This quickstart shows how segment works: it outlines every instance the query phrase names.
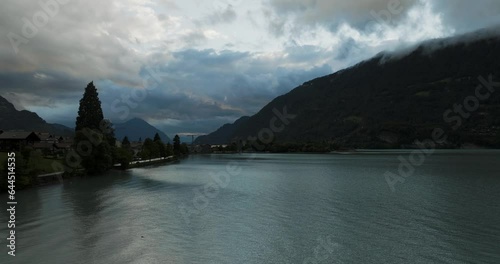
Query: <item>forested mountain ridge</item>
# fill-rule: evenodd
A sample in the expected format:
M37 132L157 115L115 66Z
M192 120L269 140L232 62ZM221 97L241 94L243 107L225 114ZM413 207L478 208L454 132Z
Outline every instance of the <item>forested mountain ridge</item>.
M345 70L307 82L284 95L277 97L260 111L238 126L230 136L226 138L227 142L252 136L256 137L263 128L267 128L274 115L273 109L281 110L286 107L287 111L297 116L279 133L275 133L275 142L310 142L333 143L337 146L353 148L397 148L412 145L415 140L431 138L432 132L435 128L442 128L448 137L442 147L460 147L467 143L488 147L499 146L500 114L500 87L491 92L484 84L488 82L500 83L500 41L497 29L490 30L453 38L429 41L403 54L392 54L382 53ZM478 100L477 110L459 113L466 103L472 104L471 98L477 98L476 91L481 84L481 94L490 94L486 100Z

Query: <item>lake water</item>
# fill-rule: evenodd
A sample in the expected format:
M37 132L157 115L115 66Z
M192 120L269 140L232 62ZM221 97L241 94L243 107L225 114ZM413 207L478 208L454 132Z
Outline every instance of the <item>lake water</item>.
M3 242L0 263L104 263L327 263L500 263L500 151L439 151L425 160L404 183L397 183L393 193L383 176L386 171L396 173L400 163L398 155L408 158L408 151L365 151L352 155L253 154L217 155L196 155L173 165L110 173L101 177L67 180L60 184L17 192L17 257L7 256L6 213L1 214L0 234ZM1 195L2 201L7 201L6 195ZM1 202L4 211L6 202Z

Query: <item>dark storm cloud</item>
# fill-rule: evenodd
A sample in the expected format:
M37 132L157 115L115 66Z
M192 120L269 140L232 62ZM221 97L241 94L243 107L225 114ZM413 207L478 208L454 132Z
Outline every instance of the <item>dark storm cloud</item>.
M17 108L24 109L24 105L30 106L51 107L57 107L58 104L65 103L74 103L74 98L81 95L83 82L58 73L44 73L40 72L20 73L8 73L0 72L0 95L4 96L13 102Z
M184 123L197 123L201 120L209 119L219 120L217 125L221 125L228 120L233 120L243 115L250 115L256 112L274 98L315 77L331 73L331 69L327 64L309 69L289 69L274 65L249 53L234 52L228 51L216 52L212 50L187 50L173 54L174 60L169 64L161 66L162 80L158 87L148 92L147 98L131 111L130 117L141 117L159 121L164 120L180 120ZM113 113L109 103L122 96L132 94L133 90L125 87L115 87L111 88L101 88L101 100L108 102L105 112L115 119L120 115ZM101 86L111 86L111 83L102 83ZM195 132L208 132L207 129Z
M235 116L243 114L241 110L227 106L220 102L213 100L208 97L196 96L191 96L187 93L172 93L167 90L158 89L149 92L148 98L139 104L137 108L132 111L132 114L141 117L146 117L157 120L166 119L187 120L191 120L214 117ZM107 98L108 93L103 94L103 98ZM108 97L112 97L111 93ZM113 113L110 109L109 113Z
M222 124L231 123L235 121L233 120L240 118L239 117L221 118L209 118L197 120L180 120L177 122L168 123L170 122L160 123L155 123L154 119L149 121L163 131L167 131L167 133L172 139L175 134L186 133L198 133L195 131L207 131L207 133L214 131L219 128ZM191 137L182 137L181 135L181 140L184 141L191 142Z

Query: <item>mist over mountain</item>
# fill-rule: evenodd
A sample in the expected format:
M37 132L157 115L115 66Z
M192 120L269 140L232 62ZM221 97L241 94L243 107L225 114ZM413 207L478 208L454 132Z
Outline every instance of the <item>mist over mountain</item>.
M65 126L58 124L50 124L36 114L36 113L25 110L19 111L15 108L13 104L6 99L0 95L0 130L20 130L42 132L47 132L55 135L62 136L69 136L73 135L73 130Z
M339 146L359 148L391 148L412 145L416 139L429 139L434 128L442 128L448 137L441 147L459 147L467 143L483 146L500 146L500 92L491 89L500 82L500 50L499 27L457 37L428 41L414 48L389 54L383 53L347 69L307 82L284 95L277 97L255 115L234 126L225 126L205 138L227 143L237 139L246 139L250 136L257 137L262 130L269 127L276 110L281 111L286 108L287 112L297 116L279 133L274 133L275 142L332 142ZM222 137L215 135L227 135Z
M148 137L152 139L157 132L164 143L171 142L171 140L165 133L148 123L144 120L139 118L134 118L123 123L115 124L114 129L115 127L115 136L117 140L121 141L126 135L130 141L139 141L141 138L143 142Z

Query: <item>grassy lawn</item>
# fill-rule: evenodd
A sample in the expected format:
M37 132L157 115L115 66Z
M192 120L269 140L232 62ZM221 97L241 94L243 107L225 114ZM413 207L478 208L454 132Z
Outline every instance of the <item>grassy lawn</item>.
M57 172L53 169L52 164L56 161L61 161L63 160L51 159L43 158L41 162L40 167L43 171L43 173L48 173Z
M53 168L52 167L53 162L59 160L54 159L42 158L38 164L37 163L37 167L43 172L41 173L50 173L55 172ZM5 161L7 158L7 153L5 152L0 152L0 171L1 171L5 168L3 168Z

